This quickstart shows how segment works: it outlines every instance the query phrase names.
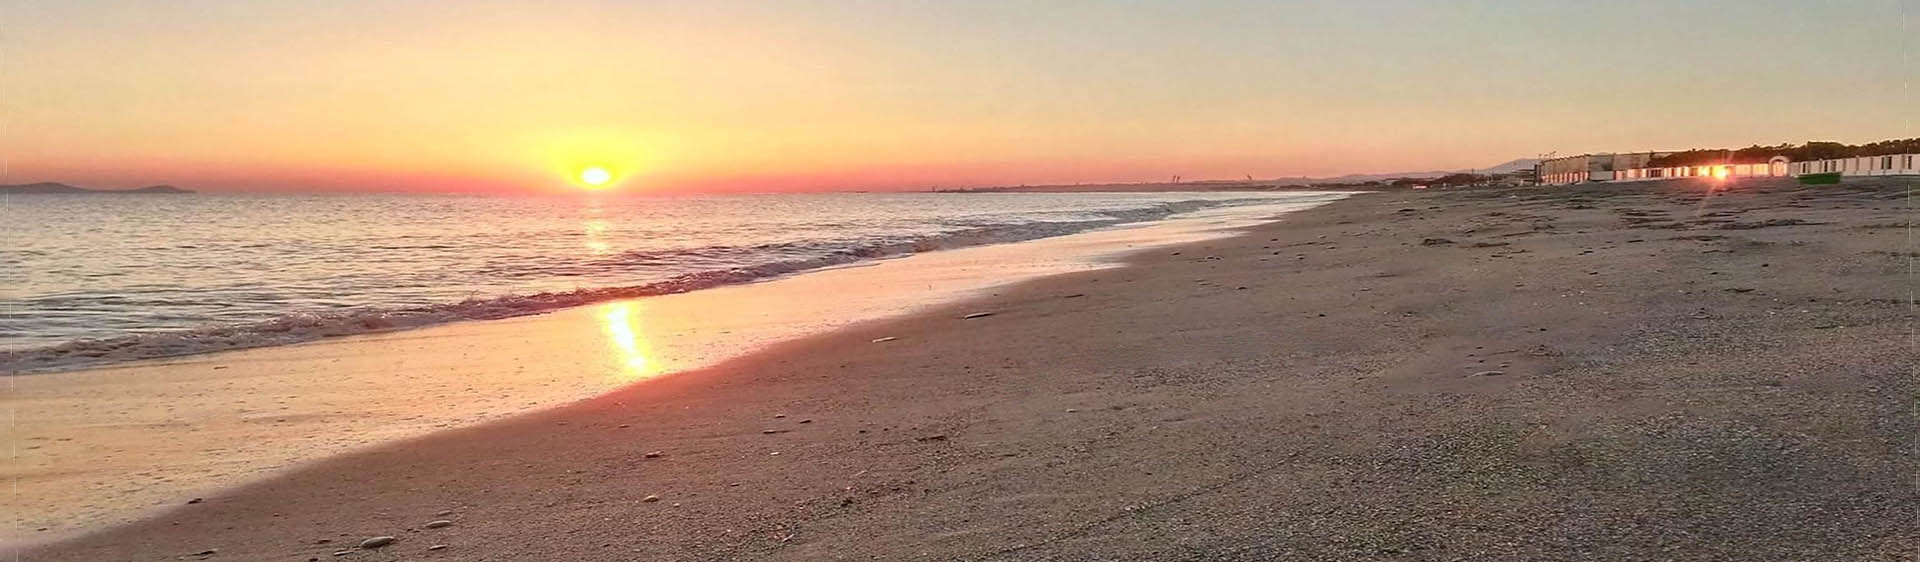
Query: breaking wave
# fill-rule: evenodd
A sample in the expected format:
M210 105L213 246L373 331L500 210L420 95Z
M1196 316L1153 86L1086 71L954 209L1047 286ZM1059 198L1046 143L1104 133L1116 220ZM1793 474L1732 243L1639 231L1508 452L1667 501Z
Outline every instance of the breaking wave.
M674 252L635 252L613 256L599 266L680 263L697 270L700 264L740 263L742 257L758 256L765 261L752 265L698 270L643 284L471 299L441 304L388 307L373 306L322 312L295 312L262 321L74 341L42 347L0 351L0 373L21 374L89 367L119 362L299 343L337 337L400 330L461 321L509 318L616 300L672 294L726 285L746 283L833 266L937 250L1039 239L1128 223L1150 221L1205 208L1275 202L1259 198L1176 201L1133 209L1100 212L1101 219L967 227L942 233L912 237L826 241L746 247L713 246Z

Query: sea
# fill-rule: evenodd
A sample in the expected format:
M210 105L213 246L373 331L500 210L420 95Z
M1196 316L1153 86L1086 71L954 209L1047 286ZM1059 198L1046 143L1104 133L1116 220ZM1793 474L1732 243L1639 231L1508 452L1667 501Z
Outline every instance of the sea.
M285 344L469 320L507 318L620 299L685 292L942 249L1032 240L1234 206L1313 202L1339 194L1268 192L1034 193L848 193L658 196L599 194L523 196L396 194L64 194L0 196L0 375L58 371L124 361Z

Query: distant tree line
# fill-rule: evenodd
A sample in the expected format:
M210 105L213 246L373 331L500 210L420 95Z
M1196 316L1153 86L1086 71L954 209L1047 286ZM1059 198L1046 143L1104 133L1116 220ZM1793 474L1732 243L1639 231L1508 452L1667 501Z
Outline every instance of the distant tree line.
M1920 153L1920 138L1881 141L1859 145L1850 145L1838 142L1812 141L1799 145L1789 143L1772 146L1756 145L1740 149L1699 149L1683 151L1649 159L1648 167L1676 167L1721 164L1741 164L1764 163L1774 157L1783 155L1794 161L1802 161L1899 154Z
M1426 185L1436 187L1443 187L1465 185L1472 185L1489 182L1491 176L1479 174L1463 173L1454 173L1434 178L1396 178L1390 181L1389 185L1396 187L1409 187L1417 185Z

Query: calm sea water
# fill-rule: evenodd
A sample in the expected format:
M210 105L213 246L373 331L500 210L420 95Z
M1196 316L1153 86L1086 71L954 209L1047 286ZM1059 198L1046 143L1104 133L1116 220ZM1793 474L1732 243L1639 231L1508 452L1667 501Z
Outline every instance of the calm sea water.
M13 195L0 205L0 370L6 372L283 343L466 319L514 316L616 298L676 292L752 280L854 261L944 248L1052 236L1217 206L1268 203L1320 195L1245 193L1041 194L910 194L754 195L686 197L496 197L429 195Z

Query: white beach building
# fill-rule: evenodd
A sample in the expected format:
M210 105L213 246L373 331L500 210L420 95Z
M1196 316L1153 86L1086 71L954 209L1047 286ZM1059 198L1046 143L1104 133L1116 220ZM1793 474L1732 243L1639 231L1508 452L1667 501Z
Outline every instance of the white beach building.
M1736 162L1682 166L1650 167L1649 160L1671 153L1649 152L1645 153L1584 155L1543 161L1540 166L1540 183L1544 185L1560 185L1609 181L1630 182L1692 177L1722 178L1779 177L1836 172L1844 176L1920 175L1920 154L1901 154L1866 156L1793 162L1785 156L1774 156L1764 162Z
M1796 162L1789 164L1794 175L1838 172L1846 176L1920 175L1920 154L1894 154Z

